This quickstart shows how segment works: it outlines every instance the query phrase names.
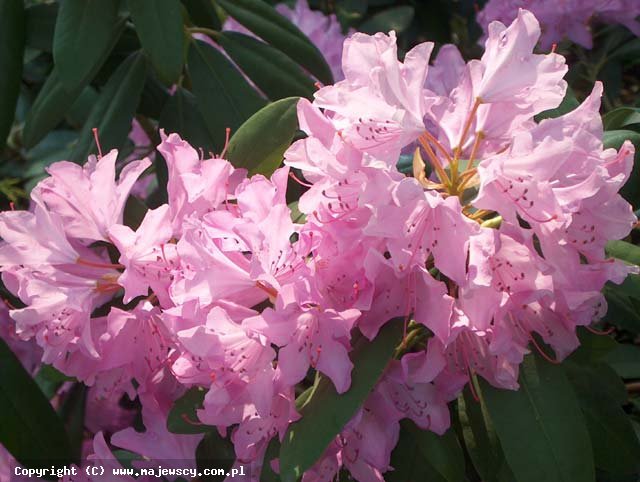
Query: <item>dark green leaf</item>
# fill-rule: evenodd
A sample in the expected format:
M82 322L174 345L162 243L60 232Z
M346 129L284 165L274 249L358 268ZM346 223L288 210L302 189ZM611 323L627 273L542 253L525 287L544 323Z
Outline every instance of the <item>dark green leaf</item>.
M3 340L0 341L0 409L3 418L0 427L0 442L23 466L32 468L68 465L72 460L71 448L62 422L38 386L24 369L16 357Z
M170 432L180 434L194 434L207 432L211 431L213 427L200 423L198 419L196 410L201 409L206 393L206 389L199 387L192 387L183 395L175 401L167 419L167 428Z
M288 98L270 104L255 114L240 127L230 140L227 152L227 158L234 166L247 168L251 174L259 173L269 177L282 161L284 153L289 146L297 128L297 114L296 108L299 98Z
M206 128L203 118L197 108L195 97L188 91L178 86L174 95L169 98L161 114L159 124L167 133L177 133L184 139L197 148L201 148L206 152L211 152L215 151L216 147Z
M123 214L123 223L135 231L139 227L148 211L148 208L144 201L135 196L129 196L126 202Z
M468 386L459 397L457 402L458 416L466 449L475 469L486 482L494 482L501 481L500 472L510 471L504 459L504 455L490 418L485 406L474 399Z
M301 411L302 418L290 426L285 435L280 452L280 472L283 482L294 481L317 461L331 441L344 427L362 405L381 376L402 336L403 319L396 318L386 323L376 338L370 343L363 336L355 343L351 355L354 366L351 375L351 385L348 391L340 395L336 391L334 386L328 378L323 378L313 396Z
M91 152L95 150L92 128L97 128L102 149L106 152L113 148L120 148L125 142L130 129L132 119L137 106L144 83L146 74L146 61L143 55L137 53L128 58L113 74L101 92L99 98L81 132L79 140L73 151L72 158L75 162L83 162Z
M60 5L55 28L53 48L53 55L60 79L65 89L71 92L77 90L79 86L86 83L87 76L96 70L103 62L115 44L124 26L124 22L118 18L119 1L115 0L106 1L100 0L63 0Z
M65 381L75 381L75 379L67 376L60 372L51 365L43 364L34 378L35 383L39 386L41 390L48 399L51 399L62 385Z
M69 391L66 395L63 403L59 411L60 416L64 422L71 444L73 459L76 464L80 464L82 456L82 446L84 439L84 426L85 412L87 393L87 387L81 383L76 383Z
M265 105L265 101L259 96L223 54L204 42L194 41L190 46L188 58L188 67L193 86L193 92L197 100L197 105L204 119L210 135L214 142L217 152L221 152L224 144L225 130L228 126L234 132L252 115Z
M614 339L609 336L604 336L593 333L585 328L580 327L577 332L580 342L580 346L572 353L568 359L577 363L596 363L602 361L611 351L615 349L618 345Z
M418 445L419 448L425 461L434 468L445 481L450 482L456 482L464 480L465 476L465 464L464 455L454 430L451 427L446 433L441 436L429 430L422 430L414 424L403 424L403 428L407 429Z
M520 389L516 391L496 389L480 378L480 384L483 398L501 443L506 458L518 482L538 482L543 479L548 482L595 481L595 472L592 449L586 425L576 396L572 389L562 368L551 364L538 357L527 356L520 369Z
M73 104L81 90L69 93L63 86L59 78L58 73L55 67L41 89L33 105L26 118L23 133L23 143L28 148L35 146L41 139L63 119L70 105Z
M628 344L618 344L616 348L609 353L604 360L607 363L615 370L620 377L630 379L640 379L640 347Z
M620 400L613 395L616 391L625 394L625 388L615 372L605 365L595 366L583 366L571 363L566 363L565 367L575 390L579 398L581 408L586 420L595 457L596 466L608 473L618 475L636 474L640 473L640 444L635 434L629 418L621 407ZM610 384L617 384L617 389L611 390Z
M25 39L25 21L24 8L22 0L0 0L0 151L4 147L6 139L11 129L15 113L20 87Z
M420 449L419 443L413 435L413 430L418 430L412 422L404 419L401 423L401 428L398 442L391 455L391 466L395 469L384 474L384 480L387 482L446 482L430 464L424 457L423 453ZM462 482L465 479L457 479Z
M535 120L539 122L545 119L550 118L554 118L559 117L565 114L574 110L579 104L574 92L571 87L567 87L565 96L559 106L553 109L548 110L542 112L535 116Z
M301 31L287 19L282 16L272 7L260 0L218 0L218 4L222 7L236 20L258 36L278 49L305 68L319 80L325 84L333 84L333 79L330 69L321 53Z
M603 290L608 306L607 314L603 317L603 321L613 325L621 329L630 331L636 333L640 333L640 301L628 296L611 283L608 283Z
M220 30L222 26L211 0L182 0L193 23L198 26L208 28L214 30Z
M277 437L273 437L270 441L267 447L264 458L263 465L261 469L260 478L259 477L260 482L280 482L280 476L274 472L271 466L271 463L273 460L278 458L280 447L280 443Z
M25 9L26 19L26 45L36 49L52 53L54 32L58 9L58 3L39 3L32 5Z
M401 33L408 28L414 16L414 8L411 6L399 6L383 10L361 24L359 30L366 33L373 34L380 32L388 33L389 31L394 30L398 33Z
M221 437L217 431L208 431L199 444L196 449L196 465L199 471L201 471L206 468L222 468L228 471L232 467L235 460L235 455L232 443ZM204 482L222 481L226 478L225 474L215 476L204 476L200 479Z
M313 80L304 74L295 62L278 50L267 44L249 36L234 32L224 32L218 37L218 41L230 57L269 99L276 100L293 96L312 98L315 90Z
M181 13L181 6L179 0L128 0L129 9L141 43L157 73L160 79L168 85L176 82L182 72L184 49L184 32Z
M640 124L640 108L634 107L620 107L607 113L603 118L604 127L607 131L625 128L625 127L636 124Z

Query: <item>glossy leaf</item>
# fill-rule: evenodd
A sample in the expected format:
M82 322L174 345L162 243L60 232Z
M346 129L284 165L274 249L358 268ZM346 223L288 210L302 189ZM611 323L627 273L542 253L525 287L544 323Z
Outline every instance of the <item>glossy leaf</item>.
M53 40L57 15L59 6L55 3L39 3L25 8L26 22L26 45L33 48L48 52L52 52L53 48Z
M401 423L401 428L398 442L391 455L391 466L395 469L384 474L384 480L387 482L447 482L425 459L418 440L414 436L414 430L418 430L412 422L404 419Z
M608 353L604 360L608 364L613 368L620 377L631 379L640 379L640 347L629 344L619 344L615 349Z
M106 1L100 0L63 0L60 5L54 33L53 51L54 61L63 85L67 91L75 91L79 85L86 83L87 77L91 72L95 72L97 66L101 65L109 51L113 48L124 26L123 21L118 18L119 1L115 0Z
M199 444L196 449L196 465L199 471L203 471L206 468L222 468L228 471L232 466L235 460L235 455L232 444L227 440L222 438L217 431L208 431ZM221 481L225 480L226 475L217 475L215 476L204 476L199 479L203 482Z
M468 386L458 398L457 407L462 434L467 452L476 470L481 477L488 482L497 482L505 479L500 474L511 472L504 459L504 455L499 441L485 405L474 399Z
M197 410L202 408L203 401L206 394L206 390L200 387L192 387L179 398L174 403L168 415L167 422L167 428L170 432L178 434L194 434L208 432L213 428L210 426L200 423L197 416Z
M608 242L606 246L606 252L608 256L613 257L634 265L640 266L640 247L624 241L616 240Z
M448 482L456 482L464 480L465 476L465 464L464 455L454 430L451 427L445 434L440 435L428 430L422 430L413 423L409 424L402 425L409 432L416 442L426 462L434 468L443 479Z
M181 11L181 6L179 0L128 0L129 9L141 44L148 56L160 79L168 85L176 82L182 72L184 51L184 32Z
M71 448L62 422L38 386L3 340L0 341L0 409L2 420L0 427L0 442L23 466L31 468L69 465L72 460Z
M214 143L206 128L203 118L197 108L195 97L188 91L178 86L173 96L171 96L165 105L160 116L159 125L168 133L177 133L192 145L202 149L206 152L213 152L216 148Z
M333 84L333 77L330 69L321 53L301 31L287 19L282 16L272 7L260 0L218 0L218 4L231 16L248 29L267 42L287 55L292 59L305 68L319 80L325 84Z
M366 33L373 34L380 32L386 33L393 29L398 33L405 31L410 25L415 13L413 6L399 6L386 9L376 14L360 25L359 30Z
M227 158L234 166L247 168L250 174L262 174L269 177L282 161L284 152L289 147L298 125L296 109L298 98L288 98L270 104L255 114L243 124L231 138L227 151Z
M63 120L69 108L79 96L81 89L71 92L67 91L64 87L59 77L57 69L54 67L35 100L26 118L23 133L23 143L28 148L32 147L42 140L47 133Z
M182 0L183 3L191 19L195 25L215 30L220 30L222 26L219 18L211 0Z
M605 365L586 366L568 363L566 367L569 377L576 392L589 430L597 467L605 472L616 475L627 475L640 473L640 443L635 434L629 418L622 408L620 399L616 399L615 392L625 393L624 386L614 371ZM617 390L609 389L612 383L617 385Z
M603 117L604 128L608 131L613 130L620 129L637 124L640 124L640 108L634 107L628 107L620 107L609 112Z
M99 98L92 111L80 134L79 140L74 149L71 159L77 162L83 162L91 152L97 152L92 129L97 127L103 154L114 148L120 148L124 143L130 130L131 122L139 100L146 76L146 60L142 54L138 53L129 57L113 74L101 92Z
M22 70L25 39L25 21L24 8L22 0L0 0L0 7L0 129L0 151L3 147L12 125L16 109L20 85Z
M188 61L188 68L198 108L203 117L210 136L214 142L217 152L221 152L224 146L225 130L228 126L234 132L252 115L266 104L265 100L261 98L225 56L214 48L201 41L194 41L189 48Z
M330 379L323 378L313 396L300 411L303 418L289 426L282 443L280 454L280 472L283 482L295 481L306 470L315 463L332 440L344 427L362 405L382 374L402 336L403 319L396 318L385 324L376 338L370 343L362 336L355 344L350 356L354 365L351 375L351 385L348 391L340 395L336 391Z
M538 357L527 356L520 368L520 389L516 391L496 389L480 378L481 392L506 458L518 482L538 482L543 479L548 482L595 481L595 472L592 449L586 425L576 396L572 389L562 368L551 364Z
M218 37L218 41L230 57L267 97L272 100L276 100L293 96L306 97L312 99L315 89L313 80L302 72L298 65L283 53L269 45L246 35L234 32L225 32Z

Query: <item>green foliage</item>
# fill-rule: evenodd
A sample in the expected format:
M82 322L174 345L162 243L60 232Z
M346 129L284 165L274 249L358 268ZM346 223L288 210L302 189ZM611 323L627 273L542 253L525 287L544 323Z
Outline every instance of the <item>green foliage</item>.
M25 467L32 468L68 465L73 459L73 453L63 424L36 383L26 371L4 341L0 340L0 399L0 413L2 413L2 422L0 426L0 443Z

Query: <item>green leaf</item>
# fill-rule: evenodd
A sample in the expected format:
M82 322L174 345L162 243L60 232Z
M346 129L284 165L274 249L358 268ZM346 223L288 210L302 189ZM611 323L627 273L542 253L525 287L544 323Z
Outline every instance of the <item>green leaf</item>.
M520 389L516 391L496 389L480 378L480 384L483 398L501 443L506 459L518 482L538 482L542 480L549 482L595 481L595 472L592 449L586 425L576 396L570 386L562 367L552 365L538 357L527 356L520 368Z
M548 118L554 118L559 117L572 111L580 105L577 99L573 90L571 87L567 87L565 96L559 106L553 109L547 110L542 112L535 116L535 120L538 122Z
M77 162L83 162L91 152L95 150L92 128L97 128L102 149L105 154L112 148L119 148L125 143L144 83L146 74L146 61L143 55L136 53L123 62L112 75L104 88L100 93L99 98L92 111L80 134L79 140L74 149L71 159Z
M403 424L403 428L407 429L418 445L424 458L440 475L446 482L456 482L464 480L465 476L465 464L464 455L454 430L451 427L445 434L440 435L428 430L422 430L414 424Z
M640 378L640 347L629 344L618 344L616 348L609 353L605 358L604 361L614 369L620 377L629 379Z
M607 255L633 265L640 266L640 247L624 241L614 240L608 242L605 249Z
M595 457L596 466L608 473L616 475L640 474L640 444L635 434L629 418L622 408L620 402L611 394L616 391L624 393L626 389L614 371L605 365L595 366L583 366L571 363L567 363L565 367L574 388L579 398L581 408L587 424ZM612 383L617 385L617 390L609 389Z
M224 145L225 130L228 126L234 132L252 115L266 104L265 100L260 97L225 56L214 48L201 41L194 41L189 48L188 61L188 69L197 103L198 108L204 119L210 136L214 141L217 152L221 152Z
M262 174L269 177L282 161L284 153L291 143L298 125L296 108L299 98L287 98L270 104L255 114L243 124L231 138L227 151L227 158L234 166L247 168L250 174Z
M410 420L403 420L400 425L400 432L398 442L391 455L391 465L394 470L384 473L384 480L387 482L446 482L430 464L424 457L419 445L419 441L415 439L413 431L418 430ZM466 480L463 478L457 480L461 481Z
M618 346L617 342L610 336L604 336L596 334L580 326L577 332L580 342L580 346L570 355L568 359L577 363L597 363L605 359L608 354Z
M260 0L218 0L218 4L231 16L248 29L267 42L287 55L306 69L319 80L325 84L333 84L333 79L331 71L322 54L300 30L288 20L282 16L272 7Z
M280 448L280 443L277 436L271 439L266 449L259 479L262 482L280 482L280 476L274 472L271 466L271 462L279 457L278 456Z
M182 0L192 21L195 25L215 30L220 30L222 27L221 23L211 0Z
M53 51L54 61L63 85L69 91L75 91L79 86L86 83L86 79L89 74L96 71L96 67L102 64L113 47L121 33L125 23L118 18L119 1L113 0L108 1L100 0L63 0L60 5L54 33Z
M486 482L496 482L502 480L500 476L501 472L506 472L510 470L506 464L501 446L485 405L475 400L468 386L459 397L457 402L458 416L466 449L475 469Z
M59 410L60 416L64 422L71 444L74 462L79 465L82 457L82 446L84 439L84 425L86 401L88 388L83 383L76 383L69 391L66 395L63 403Z
M53 46L53 40L58 9L58 4L54 3L39 3L25 8L26 22L26 45L36 49L48 52L52 52Z
M364 22L359 26L359 30L366 33L373 34L380 32L386 33L394 29L397 33L401 33L409 27L413 19L415 12L413 6L399 6L383 10L376 14Z
M231 468L235 460L235 454L232 443L221 437L217 431L208 431L196 448L196 464L197 468L201 473L204 469L221 468L228 472ZM206 482L221 481L225 480L226 475L218 475L214 476L204 476L200 478L201 481Z
M636 124L640 124L640 108L634 107L625 107L627 106L617 108L609 112L603 117L604 129L608 131L619 129Z
M360 337L354 345L351 356L354 367L351 374L351 385L348 391L340 395L336 391L332 382L327 378L323 378L313 396L300 412L303 418L289 426L282 443L280 454L280 474L283 482L294 481L316 462L333 439L344 427L362 405L381 376L402 337L403 318L395 318L385 324L378 335L372 342L368 342L365 337Z
M28 148L35 146L41 139L63 119L69 108L78 97L80 90L70 93L63 86L59 78L57 69L54 67L51 73L42 87L27 116L23 132L23 143Z
M629 130L614 130L612 131L605 131L603 137L603 143L605 148L612 148L619 149L625 140L629 140L635 145L635 155L633 168L631 173L625 184L619 192L626 200L630 202L635 209L640 208L640 133Z
M3 340L0 341L0 412L3 418L0 427L0 443L25 467L32 468L68 465L72 462L71 448L62 422L40 389Z
M179 398L174 403L168 415L167 422L167 428L170 432L180 434L195 434L208 432L215 428L201 423L198 419L197 414L197 410L202 408L203 403L207 390L201 387L192 387Z
M173 96L171 96L165 105L160 116L159 126L165 130L167 134L172 133L178 133L181 137L192 145L202 149L206 152L213 152L217 148L207 130L202 116L198 110L195 97L188 91L178 86Z
M62 384L68 381L76 381L74 377L69 377L60 372L51 365L43 364L34 378L35 383L38 385L45 396L50 399L55 395Z
M123 224L135 231L141 224L148 211L148 207L145 202L134 195L128 197L125 206L123 213Z
M20 88L25 40L25 20L23 0L0 0L0 125L0 150L2 150L13 123Z
M608 307L607 312L603 318L604 321L613 325L621 329L630 331L634 333L640 333L640 300L635 299L627 295L611 283L607 283L602 291L606 299Z
M265 43L249 36L234 32L226 32L219 35L217 40L231 58L241 69L269 99L276 100L293 96L306 97L312 100L315 89L313 80L303 73L296 63L280 51Z
M184 51L184 32L181 11L181 6L179 0L128 0L130 12L143 48L148 55L160 79L168 85L177 81L182 72Z

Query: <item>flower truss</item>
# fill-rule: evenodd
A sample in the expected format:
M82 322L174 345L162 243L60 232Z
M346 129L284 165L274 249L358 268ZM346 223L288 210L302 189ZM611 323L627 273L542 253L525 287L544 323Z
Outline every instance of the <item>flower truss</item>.
M540 41L541 46L546 49L551 48L552 44L561 42L565 37L587 49L591 49L593 45L590 24L594 18L603 22L623 25L633 32L636 36L640 36L640 23L636 19L640 13L640 3L635 0L564 0L560 1L548 0L490 0L477 15L478 22L488 35L488 27L492 21L497 20L504 22L511 22L519 8L528 9L535 15L542 25L543 31Z
M628 141L618 151L603 148L600 114L601 84L574 112L536 123L534 115L559 105L566 91L564 58L556 53L533 54L541 30L533 14L521 9L512 24L490 23L483 58L465 63L455 46L443 46L430 66L432 43L419 44L398 61L395 34L354 34L345 42L342 60L343 80L318 90L313 101L299 100L298 123L308 137L295 142L285 154L285 165L268 178L248 175L221 157L205 158L175 134L163 134L158 150L168 165L168 203L147 211L139 226L126 226L123 211L137 179L151 163L146 159L127 163L116 179L116 151L89 159L84 167L63 161L49 167L49 176L33 190L31 210L0 213L0 263L4 285L22 302L9 311L19 338L37 340L44 361L91 386L95 399L112 402L124 394L141 399L145 433L124 427L111 437L111 444L154 459L191 458L202 435L176 435L166 430L166 418L173 402L193 385L209 389L196 420L230 435L238 462L261 466L268 443L301 417L295 406L296 390L312 368L344 394L351 387L352 339L356 331L373 340L387 320L403 317L407 331L396 355L362 407L303 477L304 482L331 480L344 468L358 481L382 481L398 438L400 419L411 418L419 427L442 434L450 425L447 403L478 375L500 389L518 389L518 368L528 350L536 349L553 361L563 359L577 347L576 326L588 326L607 311L601 290L606 281L621 282L632 268L604 256L605 242L627 236L637 218L618 192L630 173L634 150ZM307 186L297 208L307 217L303 223L293 222L286 196L290 177ZM113 459L100 432L87 449L98 459ZM414 156L410 176L397 169L399 158Z

